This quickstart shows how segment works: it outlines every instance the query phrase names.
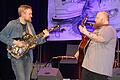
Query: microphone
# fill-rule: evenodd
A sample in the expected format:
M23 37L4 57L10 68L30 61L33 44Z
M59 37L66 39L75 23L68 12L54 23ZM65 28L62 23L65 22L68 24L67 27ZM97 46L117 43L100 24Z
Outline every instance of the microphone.
M108 26L110 24L99 24L93 23L95 24L91 23L86 23L86 25L94 27L94 29L100 29L101 26Z

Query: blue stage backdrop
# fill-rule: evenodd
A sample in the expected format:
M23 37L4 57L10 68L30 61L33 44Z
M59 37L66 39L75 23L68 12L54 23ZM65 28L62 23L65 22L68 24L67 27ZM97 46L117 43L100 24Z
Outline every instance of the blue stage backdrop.
M101 11L105 11L109 13L110 17L110 24L116 29L118 37L120 38L120 0L48 0L48 28L52 28L51 27L56 25L60 25L60 28L56 30L51 33L49 39L48 37L48 41L53 41L70 40L81 40L81 33L79 31L78 27L81 23L81 22L86 15L88 18L87 22L94 23L95 17L97 12ZM87 29L91 31L93 31L93 28L89 26L87 26Z

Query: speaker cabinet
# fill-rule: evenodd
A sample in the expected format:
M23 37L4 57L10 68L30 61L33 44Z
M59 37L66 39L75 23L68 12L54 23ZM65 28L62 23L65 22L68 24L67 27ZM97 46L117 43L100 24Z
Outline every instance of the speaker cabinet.
M63 78L77 79L79 79L79 68L78 64L71 64L67 63L69 64L64 63L66 64L62 63L62 65L60 62L59 68L62 74Z
M63 80L63 78L59 70L60 69L54 68L44 67L46 68L41 68L38 73L38 80Z

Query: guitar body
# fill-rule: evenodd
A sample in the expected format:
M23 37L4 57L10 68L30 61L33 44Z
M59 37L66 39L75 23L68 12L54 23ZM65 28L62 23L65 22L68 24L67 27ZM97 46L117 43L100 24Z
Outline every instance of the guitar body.
M14 44L8 48L7 48L7 50L11 54L11 56L13 56L14 58L18 59L23 56L29 51L29 49L34 48L36 45L37 44L36 40L34 40L35 39L34 36L31 35L32 34L26 33L25 35L23 35L23 37L21 39L17 39L17 40L19 40L19 41L24 41L26 43L26 46L23 47L19 47ZM16 39L15 40L16 40Z
M79 76L80 80L82 80L82 65L84 57L84 53L85 55L84 50L85 49L88 43L89 39L88 37L84 36L83 37L80 43L79 48L79 72L80 78Z

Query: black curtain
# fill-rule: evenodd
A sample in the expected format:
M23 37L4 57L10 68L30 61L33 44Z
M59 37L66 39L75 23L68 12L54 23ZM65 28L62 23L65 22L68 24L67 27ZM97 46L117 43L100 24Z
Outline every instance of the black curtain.
M17 10L20 5L23 4L27 4L32 6L33 10L33 16L32 20L33 20L32 22L36 32L37 33L41 32L43 29L47 28L47 2L49 1L45 0L0 0L0 31L5 27L10 20L17 19L19 17L18 14ZM6 46L4 43L0 42L0 80L14 80L15 77L13 72L12 69L10 61L7 57L7 53ZM35 53L36 53L37 53L37 49L39 48L35 48ZM34 54L36 55L37 55L37 54Z

